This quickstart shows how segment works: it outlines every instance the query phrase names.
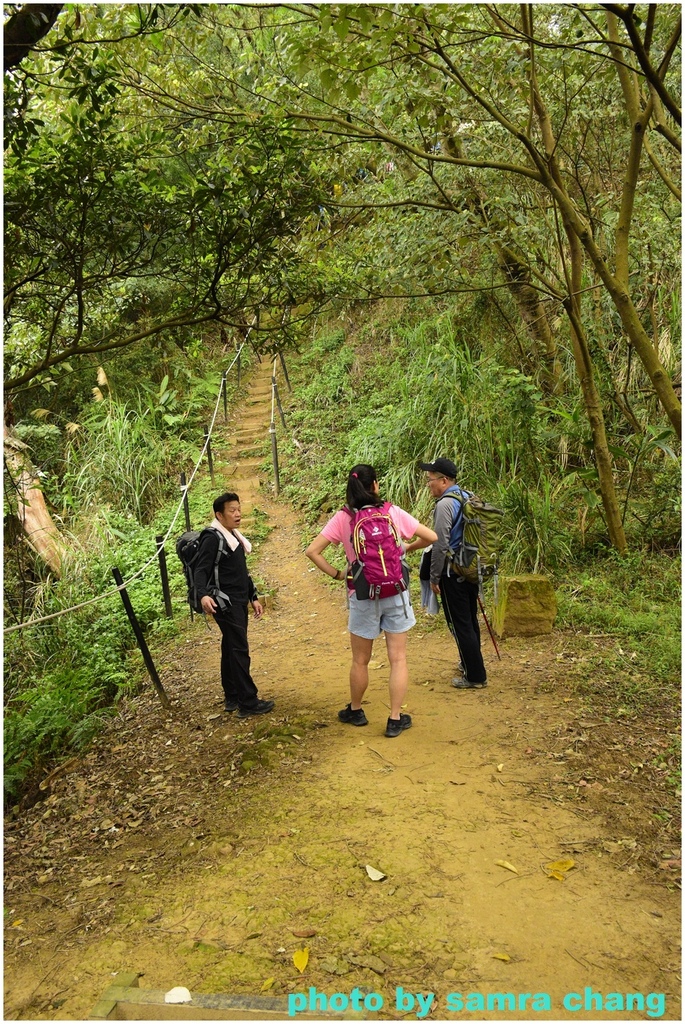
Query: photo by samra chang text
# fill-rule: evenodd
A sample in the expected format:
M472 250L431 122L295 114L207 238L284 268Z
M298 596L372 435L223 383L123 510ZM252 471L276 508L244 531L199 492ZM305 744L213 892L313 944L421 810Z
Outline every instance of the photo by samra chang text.
M451 992L440 998L435 993L410 991L398 985L393 996L386 1001L384 996L377 992L366 992L356 987L347 993L339 992L327 994L311 986L308 991L291 993L288 997L288 1015L292 1018L303 1013L341 1013L346 1011L376 1013L385 1008L413 1015L421 1021L438 1008L448 1013L491 1011L510 1012L525 1010L532 1014L548 1012L562 1008L569 1013L585 1014L597 1011L612 1013L635 1012L645 1013L648 1018L657 1019L664 1016L666 1009L665 993L615 992L604 993L587 986L580 992L569 992L559 999L554 999L548 993L474 992Z

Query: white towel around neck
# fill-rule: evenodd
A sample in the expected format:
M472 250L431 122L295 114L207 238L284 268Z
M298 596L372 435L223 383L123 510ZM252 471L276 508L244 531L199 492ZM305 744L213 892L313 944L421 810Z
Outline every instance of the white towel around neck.
M251 553L252 545L238 530L230 531L225 528L216 518L208 527L218 531L226 540L229 546L230 550L234 551L241 543L246 553Z

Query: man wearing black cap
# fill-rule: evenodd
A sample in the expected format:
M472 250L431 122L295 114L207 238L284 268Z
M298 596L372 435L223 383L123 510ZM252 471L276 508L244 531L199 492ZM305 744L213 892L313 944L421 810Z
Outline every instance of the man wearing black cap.
M455 638L460 654L462 672L452 680L452 685L462 690L486 687L486 673L480 646L480 633L477 615L478 605L478 585L460 577L451 565L449 556L450 536L456 525L456 534L463 519L462 503L454 496L462 491L456 484L457 467L450 459L438 458L432 463L420 463L419 467L427 473L426 483L436 502L434 516L434 529L439 539L431 546L430 581L433 592L442 597L444 614L448 625Z

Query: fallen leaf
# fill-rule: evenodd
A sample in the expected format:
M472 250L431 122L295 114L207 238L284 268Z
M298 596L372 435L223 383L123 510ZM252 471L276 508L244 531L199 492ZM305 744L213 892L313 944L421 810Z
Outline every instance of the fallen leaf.
M508 954L504 953L496 953L491 955L494 958L500 960L504 962L510 962L511 958Z
M498 772L502 772L504 767L504 766L503 762L502 764L498 764L496 767Z
M546 869L550 871L567 872L575 866L575 861L570 858L564 858L548 864L546 865Z
M566 876L562 872L556 871L548 871L548 877L557 880L564 882Z
M303 947L305 948L296 950L292 957L294 965L301 974L304 971L307 965L309 957L309 951L308 947Z
M365 867L367 874L371 880L377 881L381 881L387 877L383 872L367 864Z
M275 982L275 978L272 977L265 980L261 987L261 992L265 992L272 988Z
M519 873L516 867L507 861L501 860L496 860L495 864L504 868L518 875Z
M296 937L305 938L314 937L317 933L317 929L305 929L295 930L291 929L292 934Z

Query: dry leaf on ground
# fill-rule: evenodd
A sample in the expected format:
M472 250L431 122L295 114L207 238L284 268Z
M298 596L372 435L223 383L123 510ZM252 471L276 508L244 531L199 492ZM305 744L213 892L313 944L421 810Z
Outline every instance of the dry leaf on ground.
M294 965L301 974L304 971L307 965L309 958L309 950L307 946L302 949L297 949L293 955L293 961Z
M504 860L496 860L495 864L504 868L518 875L519 873L516 867L509 862Z
M563 881L565 880L566 874L564 874L576 866L572 858L565 858L550 863L545 866L548 873L548 877L556 880Z

